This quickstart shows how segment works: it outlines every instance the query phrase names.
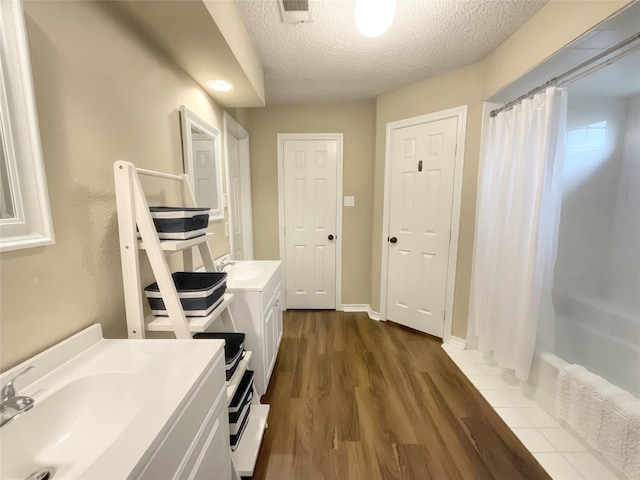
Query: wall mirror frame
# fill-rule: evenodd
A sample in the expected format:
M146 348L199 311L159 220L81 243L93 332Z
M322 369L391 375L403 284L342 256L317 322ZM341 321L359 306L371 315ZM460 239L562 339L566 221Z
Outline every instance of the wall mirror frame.
M42 153L24 17L21 0L2 0L0 4L0 185L0 252L53 244L55 241Z
M180 111L183 149L184 171L188 175L195 198L197 207L210 207L209 222L224 219L222 172L220 142L220 130L190 110L182 104Z

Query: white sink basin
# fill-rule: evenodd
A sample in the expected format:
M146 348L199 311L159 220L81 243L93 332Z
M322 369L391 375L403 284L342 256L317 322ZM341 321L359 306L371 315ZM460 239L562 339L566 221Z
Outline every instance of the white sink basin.
M145 404L150 394L149 385L150 381L140 374L104 373L88 376L75 380L49 395L28 411L9 422L0 429L2 479L26 478L37 469L43 467L52 467L55 472L53 478L65 478L70 470L83 470L89 465L119 436Z
M227 275L227 281L233 282L234 281L241 281L253 279L259 277L264 271L263 266L256 264L237 264L232 266L231 266L226 269Z

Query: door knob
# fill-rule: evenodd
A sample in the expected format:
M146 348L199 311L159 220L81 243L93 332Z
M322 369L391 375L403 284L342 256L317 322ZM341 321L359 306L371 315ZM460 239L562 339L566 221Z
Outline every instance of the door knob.
M328 234L328 239L331 240L333 240L334 239L334 235L330 234L329 236Z
M388 241L393 244L397 243L397 239L394 235L394 237L388 238Z

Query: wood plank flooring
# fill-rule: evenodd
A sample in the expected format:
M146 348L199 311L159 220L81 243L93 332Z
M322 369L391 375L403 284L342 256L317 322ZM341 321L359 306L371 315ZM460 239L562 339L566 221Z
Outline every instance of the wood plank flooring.
M372 322L366 314L328 311L286 311L284 318L284 334L276 366L267 392L262 401L271 405L269 420L253 478L280 480L367 480L490 479L505 480L550 478L444 352L439 339L387 322Z

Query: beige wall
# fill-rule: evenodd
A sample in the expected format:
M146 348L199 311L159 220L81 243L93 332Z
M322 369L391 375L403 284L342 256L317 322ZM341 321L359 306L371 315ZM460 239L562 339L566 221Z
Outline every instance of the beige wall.
M106 337L125 337L126 331L112 168L116 159L129 160L142 167L177 173L183 172L178 107L183 103L217 126L222 126L222 111L180 68L115 13L108 2L25 2L25 9L44 159L56 238L56 245L4 253L0 255L1 269L0 317L1 349L0 366L3 370L93 323L102 323ZM218 222L214 251L218 254L228 252L222 222ZM145 285L152 280L148 266L144 270Z
M252 197L255 252L255 259L279 259L277 163L277 133L343 133L343 161L344 165L343 194L355 196L355 207L343 207L343 247L342 302L346 304L369 304L369 298L373 168L374 128L374 106L370 104L343 104L339 105L311 105L271 106L263 108L247 109L244 124L250 135Z

